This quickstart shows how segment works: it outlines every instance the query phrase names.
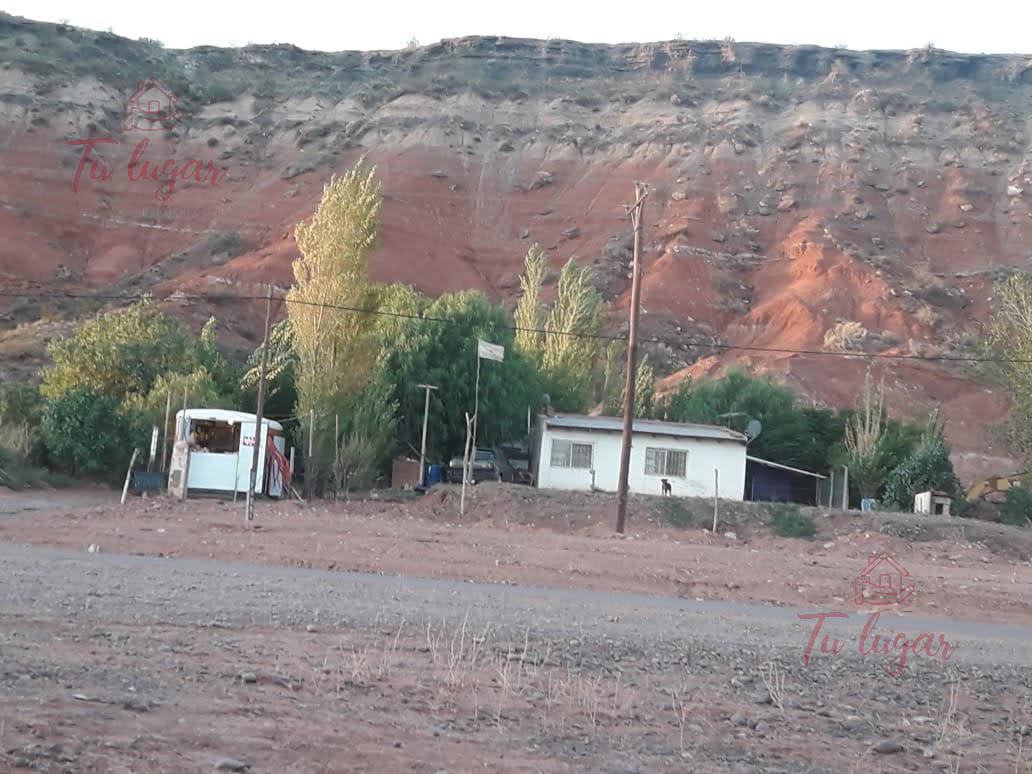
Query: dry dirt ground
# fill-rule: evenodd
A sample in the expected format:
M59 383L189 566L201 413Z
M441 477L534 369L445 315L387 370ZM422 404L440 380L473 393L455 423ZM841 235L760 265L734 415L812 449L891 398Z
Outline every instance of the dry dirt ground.
M737 540L664 524L667 503L635 499L627 538L611 537L607 499L478 486L468 518L459 520L453 493L446 488L413 502L363 501L305 506L262 502L253 528L242 524L242 506L209 501L132 500L125 508L95 503L106 494L0 495L0 563L5 589L0 602L0 768L48 771L206 771L248 766L251 771L784 771L1032 771L1032 622L1027 535L991 525L918 522L914 518L819 515L820 535L813 541L773 539L749 507L722 504L722 531L736 531ZM890 551L908 570L918 590L905 610L887 609L872 631L895 643L888 653L860 653L861 630L873 608L856 608L851 581L873 551ZM847 612L822 630L842 645L838 654L822 653L819 637L807 665L802 659L815 622L797 617L815 611ZM913 644L902 675L894 676L902 647L896 633ZM954 648L946 660L939 635Z

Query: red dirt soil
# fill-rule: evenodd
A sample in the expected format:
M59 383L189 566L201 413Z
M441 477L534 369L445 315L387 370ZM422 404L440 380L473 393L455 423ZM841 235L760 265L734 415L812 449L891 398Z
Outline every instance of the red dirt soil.
M946 523L946 531L970 530L970 538L910 541L879 532L876 524L845 513L818 515L819 535L815 540L779 539L757 524L761 511L743 510L742 504L724 503L725 527L738 533L734 540L699 529L662 526L659 514L664 502L653 498L634 498L627 537L615 536L611 523L611 497L541 493L516 486L484 484L475 489L466 519L459 518L457 492L451 487L438 487L425 497L404 502L353 501L300 506L296 503L260 503L253 528L242 523L243 503L196 500L180 503L164 497L132 500L125 506L46 508L0 519L0 540L83 549L93 544L108 552L204 558L431 577L759 602L800 607L858 610L853 599L853 580L873 555L886 551L905 566L919 586L915 596L900 611L939 617L1032 624L1032 564L999 552L1022 545L1032 552L1032 542L1020 531L964 520ZM903 522L923 531L920 516Z

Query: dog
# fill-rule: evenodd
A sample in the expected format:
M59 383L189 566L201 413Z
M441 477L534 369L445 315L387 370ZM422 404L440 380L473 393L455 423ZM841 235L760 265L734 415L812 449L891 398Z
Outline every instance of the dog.
M672 485L666 478L661 479L662 489L662 496L670 496L672 493Z

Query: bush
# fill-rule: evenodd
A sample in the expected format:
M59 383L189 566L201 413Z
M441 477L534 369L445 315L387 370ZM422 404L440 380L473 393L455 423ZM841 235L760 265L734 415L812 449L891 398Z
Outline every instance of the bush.
M1024 528L1032 527L1032 492L1023 488L1013 487L1007 490L1004 502L999 505L1000 519L1001 523Z
M77 387L48 402L44 408L41 426L41 433L48 460L55 469L75 476L115 480L127 464L131 450L129 440L129 423L121 412L118 400L87 387Z
M829 350L836 351L862 351L869 332L857 321L842 321L826 331L824 337L824 347Z
M692 525L695 521L695 515L685 504L680 498L671 497L664 500L663 505L663 517L672 525L678 527L687 527Z
M8 464L32 462L38 457L38 427L42 402L38 392L35 388L27 385L11 383L0 385L0 451L6 451Z
M884 488L884 501L901 511L912 511L915 494L927 491L943 491L959 501L962 490L953 469L949 454L949 447L940 434L925 437L918 449L895 468L889 475Z
M80 324L72 338L54 340L49 351L53 363L44 373L40 391L46 398L55 399L65 392L81 386L87 386L119 400L133 394L146 394L160 375L170 373L189 373L197 367L199 358L197 343L179 322L163 313L153 300L148 299L125 308L110 311Z
M69 486L74 483L72 478L64 474L56 473L26 462L23 458L0 447L0 485L16 491L25 489Z
M816 525L813 518L800 512L798 507L789 505L771 506L772 522L772 528L777 536L789 538L813 538L816 534Z

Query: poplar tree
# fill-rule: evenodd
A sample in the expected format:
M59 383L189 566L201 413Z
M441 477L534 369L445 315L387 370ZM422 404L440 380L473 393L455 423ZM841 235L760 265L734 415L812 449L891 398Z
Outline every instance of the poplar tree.
M547 321L547 315L541 299L543 282L547 271L547 255L534 243L526 255L524 274L520 277L521 295L514 310L515 333L514 346L540 366L544 348L544 335L542 331Z
M573 258L568 260L559 276L556 299L550 310L546 310L541 301L541 289L547 265L544 253L535 244L528 253L525 264L525 273L521 279L522 294L515 311L517 333L514 346L536 364L554 403L568 410L582 410L589 401L598 345L596 336L600 333L604 319L602 298L591 282L592 276L589 268L579 266Z
M298 415L307 434L313 432L310 417L315 413L313 452L306 471L312 482L324 482L336 459L335 416L368 384L376 356L375 315L361 313L375 305L376 296L368 277L369 258L377 243L382 199L374 168L362 160L347 174L332 177L325 187L320 203L312 219L297 226L295 234L300 254L293 264L294 284L287 295L287 310L294 349Z

